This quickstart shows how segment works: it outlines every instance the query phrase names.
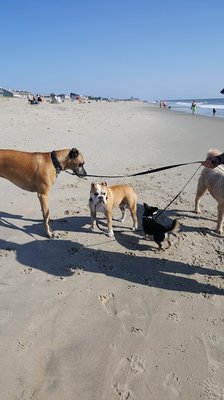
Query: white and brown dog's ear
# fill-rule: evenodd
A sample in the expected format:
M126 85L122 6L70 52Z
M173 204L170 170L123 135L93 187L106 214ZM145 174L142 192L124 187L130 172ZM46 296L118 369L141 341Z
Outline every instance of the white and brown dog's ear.
M108 182L102 182L101 185L104 186L108 186L107 183Z
M93 181L91 184L91 191L93 188L94 190L95 184Z

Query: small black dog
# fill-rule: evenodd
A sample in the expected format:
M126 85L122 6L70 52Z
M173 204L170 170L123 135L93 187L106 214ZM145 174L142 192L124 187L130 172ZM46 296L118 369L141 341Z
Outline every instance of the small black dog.
M169 239L169 232L177 232L179 229L180 225L178 220L177 219L173 220L172 224L168 227L165 227L159 223L153 218L157 214L158 208L149 206L145 203L143 203L144 209L142 222L145 235L145 239L148 235L152 235L154 240L158 245L160 251L162 248L162 243L165 239L168 243L170 248L171 244L171 243Z

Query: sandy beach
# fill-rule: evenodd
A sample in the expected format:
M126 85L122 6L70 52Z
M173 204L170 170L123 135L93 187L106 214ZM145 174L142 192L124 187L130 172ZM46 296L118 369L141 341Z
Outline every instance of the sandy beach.
M100 230L91 231L88 201L92 178L80 178L61 172L50 194L50 209L53 229L59 233L59 239L49 240L45 235L40 207L36 194L23 191L1 178L0 243L0 387L2 400L166 400L178 398L182 400L222 400L224 396L224 321L223 312L224 300L223 237L215 233L217 217L217 204L207 193L202 200L203 215L194 214L194 201L200 169L179 196L159 219L165 224L178 217L182 231L171 237L172 247L159 253L155 242L144 239L142 228L143 202L164 209L184 186L198 168L198 163L157 173L135 177L107 179L108 184L130 183L135 189L138 197L139 232L131 232L132 221L129 212L124 223L114 221L115 238L109 238ZM76 147L84 154L86 173L100 175L126 175L167 165L204 160L208 150L215 147L224 152L223 132L224 120L176 112L140 102L95 102L80 104L68 102L57 104L44 103L32 106L22 99L0 99L1 140L0 147L28 151L48 151ZM100 226L106 230L105 217L99 215ZM120 210L115 210L114 217L118 218Z

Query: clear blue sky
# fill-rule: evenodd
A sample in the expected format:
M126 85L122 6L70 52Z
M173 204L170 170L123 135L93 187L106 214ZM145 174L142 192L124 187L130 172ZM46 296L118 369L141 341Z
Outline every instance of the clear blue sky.
M0 5L0 36L1 40L0 87L31 91L43 94L51 92L60 93L68 93L72 92L97 96L125 98L132 96L148 100L165 99L223 97L219 93L224 86L224 54L223 50L224 32L224 0L66 0L1 0Z

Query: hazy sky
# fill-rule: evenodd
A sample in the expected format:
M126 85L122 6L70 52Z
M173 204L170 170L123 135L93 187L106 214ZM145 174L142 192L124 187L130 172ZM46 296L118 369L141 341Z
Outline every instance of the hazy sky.
M224 55L223 51L224 29L224 0L87 0L0 0L0 41L1 45L0 84L3 88L21 89L43 94L51 92L60 93L68 93L72 92L97 96L125 98L132 96L148 100L191 98L223 97L219 93L224 86Z

